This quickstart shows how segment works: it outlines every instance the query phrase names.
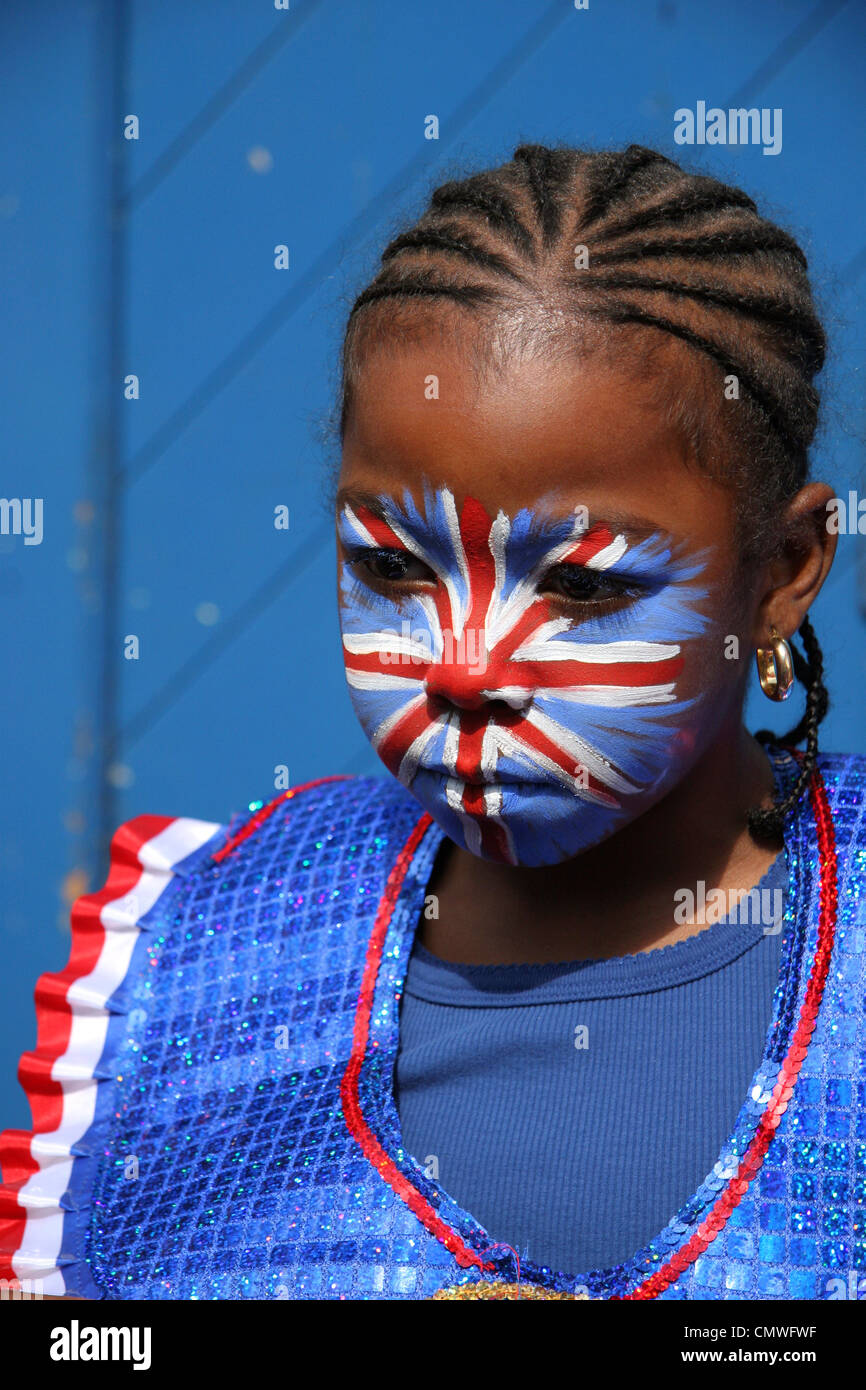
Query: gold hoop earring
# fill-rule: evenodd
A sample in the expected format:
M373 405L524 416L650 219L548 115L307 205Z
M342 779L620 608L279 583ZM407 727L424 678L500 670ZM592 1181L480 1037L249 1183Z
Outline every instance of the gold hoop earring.
M774 625L770 626L770 647L756 649L756 660L760 684L763 692L767 697L775 701L782 701L788 698L794 679L792 652L788 641L779 635Z

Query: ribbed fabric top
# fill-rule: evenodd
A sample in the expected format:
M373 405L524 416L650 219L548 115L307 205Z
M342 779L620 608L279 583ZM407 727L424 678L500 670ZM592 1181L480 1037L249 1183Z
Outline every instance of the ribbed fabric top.
M771 926L788 885L784 851L757 886L765 896L761 920L741 923L736 913L671 946L609 960L520 965L462 965L437 959L416 940L403 991L395 1091L405 1147L458 1203L486 1228L493 1240L511 1245L523 1259L575 1274L619 1264L656 1236L708 1175L734 1126L764 1051L778 977L783 932Z

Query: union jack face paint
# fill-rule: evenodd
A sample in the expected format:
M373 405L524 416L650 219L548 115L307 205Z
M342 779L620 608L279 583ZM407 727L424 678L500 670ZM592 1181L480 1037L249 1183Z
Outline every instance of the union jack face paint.
M388 496L342 507L338 525L345 558L341 575L341 618L347 679L358 718L387 768L406 785L451 838L479 856L512 864L539 865L557 863L598 842L635 814L639 801L669 781L685 721L698 700L678 700L675 687L683 665L682 642L703 632L701 563L676 559L662 535L631 543L601 522L588 526L584 508L557 519L546 507L493 517L472 497L458 510L451 490L427 488L421 510L407 490L400 504ZM545 587L550 574L579 573L630 597L629 606L593 615L591 603L581 603L581 617L570 616ZM411 587L381 581L362 562L383 558L412 576Z

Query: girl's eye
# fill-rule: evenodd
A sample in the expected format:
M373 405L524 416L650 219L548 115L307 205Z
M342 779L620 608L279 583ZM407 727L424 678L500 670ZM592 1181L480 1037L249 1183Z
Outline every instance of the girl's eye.
M544 590L574 601L598 605L605 601L636 597L643 592L639 587L627 581L573 564L561 564L553 567L546 576L543 585Z
M360 553L351 558L351 562L381 583L405 583L436 580L430 568L407 551L382 548Z

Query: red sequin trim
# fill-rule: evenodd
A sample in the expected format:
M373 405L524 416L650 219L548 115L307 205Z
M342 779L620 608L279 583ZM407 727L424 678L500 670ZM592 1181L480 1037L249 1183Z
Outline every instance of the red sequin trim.
M441 1241L462 1267L475 1266L483 1270L495 1270L494 1263L484 1263L479 1255L468 1248L453 1229L437 1215L436 1211L387 1154L367 1124L361 1110L358 1092L358 1081L367 1047L375 986L389 923L406 874L419 843L432 822L426 812L417 822L391 870L379 907L369 943L356 1013L351 1057L341 1082L340 1093L346 1124L367 1158L428 1230Z
M233 852L235 848L255 833L266 820L283 804L302 792L327 783L342 780L350 780L347 774L324 777L291 788L257 811L240 831L234 836L220 849L211 856L214 862L220 862Z
M815 1027L830 964L835 935L837 908L837 865L834 827L823 780L816 769L810 783L810 798L816 827L821 875L818 943L799 1019L770 1100L738 1169L692 1237L659 1269L628 1295L612 1295L610 1301L649 1300L656 1298L701 1255L721 1231L758 1172L788 1104ZM460 1265L489 1271L496 1268L467 1247L393 1163L367 1125L361 1113L356 1086L367 1046L374 989L388 924L411 859L432 818L425 814L417 823L391 871L371 937L356 1016L352 1056L341 1084L341 1097L348 1126L368 1158L421 1222L452 1252Z
M693 1235L669 1260L633 1291L623 1296L621 1301L653 1299L670 1286L704 1251L720 1232L758 1172L788 1104L815 1027L828 973L835 936L837 908L837 865L834 827L823 780L816 770L810 782L810 798L816 826L821 874L818 943L797 1027L782 1066L770 1100L761 1118L756 1134L740 1163L737 1172L715 1203L708 1216Z

